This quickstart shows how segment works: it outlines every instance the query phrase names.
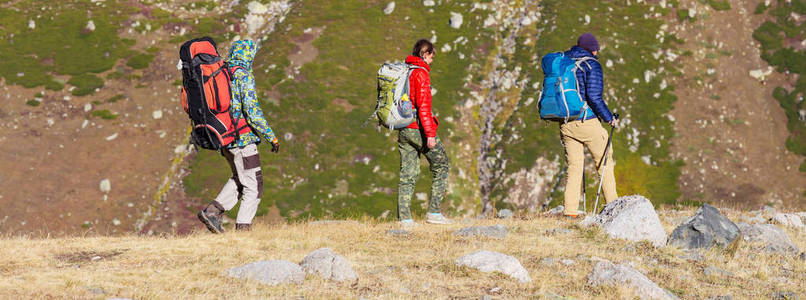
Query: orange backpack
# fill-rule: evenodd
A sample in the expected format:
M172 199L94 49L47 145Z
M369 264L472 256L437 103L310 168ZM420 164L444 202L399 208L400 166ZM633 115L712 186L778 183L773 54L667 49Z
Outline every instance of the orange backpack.
M181 104L190 117L192 127L191 142L201 148L213 150L219 150L234 142L239 135L249 133L251 129L244 118L233 119L230 113L231 93L231 82L232 74L238 67L230 69L218 53L215 42L209 37L204 37L185 42L180 48L180 58L182 62L182 69L183 85L181 93Z

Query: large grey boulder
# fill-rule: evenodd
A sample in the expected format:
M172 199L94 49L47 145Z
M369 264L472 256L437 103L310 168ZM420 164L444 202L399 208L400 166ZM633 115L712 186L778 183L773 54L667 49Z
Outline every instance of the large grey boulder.
M454 233L455 235L462 236L470 237L477 236L483 236L495 238L505 238L508 231L505 225L498 224L493 226L477 226L467 227L459 230Z
M532 281L527 271L516 258L501 253L482 250L461 257L455 260L458 266L466 266L477 269L483 272L499 272L509 276L514 279L515 279L522 283L527 283Z
M796 255L799 250L786 233L786 232L774 225L770 224L753 224L739 223L738 226L740 230L743 240L747 242L754 242L761 243L766 252L788 255Z
M590 217L583 220L583 225L598 225L609 235L613 237L633 241L647 240L655 246L660 247L665 245L667 241L666 233L662 226L659 218L651 202L643 196L636 195L622 197L606 205L601 213L594 217Z
M709 248L716 246L725 249L734 242L738 240L739 234L739 230L738 226L720 213L719 210L705 203L696 213L692 218L677 227L672 233L668 242L669 245L690 249L701 248Z
M655 283L639 272L626 264L615 265L609 261L601 261L596 263L592 271L588 276L587 281L587 285L594 287L599 286L630 286L641 299L673 299L673 297Z
M305 273L318 275L326 280L340 281L354 281L357 279L357 275L346 258L339 255L329 248L320 248L307 255L300 264Z
M276 285L286 283L301 283L305 278L305 273L300 266L292 262L284 260L270 260L251 263L243 266L230 269L226 272L230 277L255 280L270 285Z

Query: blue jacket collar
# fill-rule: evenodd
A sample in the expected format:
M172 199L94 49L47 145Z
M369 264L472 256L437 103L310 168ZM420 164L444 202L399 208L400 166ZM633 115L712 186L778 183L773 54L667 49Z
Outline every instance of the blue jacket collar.
M579 46L573 46L572 48L564 53L565 55L570 57L576 59L587 57L598 59L598 57L594 55L590 52Z

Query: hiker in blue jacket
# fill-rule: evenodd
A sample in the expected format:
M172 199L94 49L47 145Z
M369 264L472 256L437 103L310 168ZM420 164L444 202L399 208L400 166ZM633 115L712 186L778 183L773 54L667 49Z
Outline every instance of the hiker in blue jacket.
M601 163L607 145L608 133L601 125L599 119L615 127L619 121L612 114L603 98L603 91L604 87L602 67L598 60L599 43L593 34L585 33L579 37L577 44L563 54L580 62L580 68L576 73L580 96L587 104L588 108L580 119L560 123L561 138L564 146L568 169L566 174L565 203L564 216L578 217L579 196L581 192L584 161L584 148L587 147L591 153L598 168L598 175L603 176L602 188L604 193L605 201L609 203L617 198L616 187L613 169L612 148L607 153L606 166ZM601 174L604 168L605 173Z

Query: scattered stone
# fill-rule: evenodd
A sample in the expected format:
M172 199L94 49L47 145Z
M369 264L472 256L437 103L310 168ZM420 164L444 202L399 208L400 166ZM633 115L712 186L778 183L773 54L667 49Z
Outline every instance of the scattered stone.
M91 32L95 30L96 28L96 27L93 20L89 20L85 28L89 31Z
M560 215L562 214L564 210L564 206L562 205L560 205L544 213L544 215L551 216Z
M556 259L554 258L549 257L545 257L540 260L540 263L545 265L549 266L553 265L556 261Z
M84 108L84 112L90 112L88 111L92 110L92 104L88 103L85 103Z
M449 21L451 27L455 29L459 29L461 26L463 22L463 18L462 14L453 12L450 12L451 17Z
M760 81L765 81L766 77L772 74L773 68L769 66L767 70L759 69L749 71L749 74L751 77Z
M501 253L482 250L461 257L456 260L456 264L459 266L466 266L477 269L483 272L492 272L497 271L517 280L522 283L527 283L532 281L527 271L516 258Z
M106 137L106 141L111 141L115 139L118 135L118 133L115 133L111 135Z
M107 178L100 181L99 187L101 192L104 193L109 193L111 190L111 183L110 179Z
M305 273L300 266L292 262L284 260L270 260L251 263L240 267L233 268L227 271L228 276L241 279L252 279L270 285L275 285L289 283L293 283L298 284L304 281Z
M512 210L508 209L503 209L499 211L498 210L497 216L498 218L505 219L511 218L514 214Z
M773 300L795 300L799 299L799 295L795 292L789 291L780 291L772 294L771 296Z
M383 9L384 14L389 15L393 13L396 5L394 1L393 1L389 3L388 3L386 7L385 6L384 11Z
M588 276L587 285L592 286L614 286L627 285L635 290L636 294L640 295L642 299L673 299L668 293L635 269L623 263L616 265L608 261L601 261L596 263L592 271Z
M720 213L718 209L705 203L696 213L692 218L677 227L672 233L668 242L669 245L690 249L701 248L707 249L716 246L725 249L735 241L738 241L739 233L739 229L735 224Z
M387 230L385 233L388 235L399 237L404 237L408 236L408 231L401 229L390 229L392 230Z
M424 0L423 3L424 6L429 7L434 6L436 4L435 1L431 0Z
M715 267L711 266L709 266L704 269L703 273L707 276L714 276L731 277L735 277L735 275L731 272Z
M804 224L800 216L796 214L790 214L778 213L773 216L772 221L783 226L788 227L799 228L803 228Z
M777 211L774 207L766 205L762 208L761 213L763 217L763 218L768 220L773 218L777 213Z
M352 268L348 260L342 256L339 255L329 248L320 248L307 255L300 264L300 265L305 272L309 274L316 274L326 280L341 281L354 281L358 278L356 273Z
M764 244L764 249L766 252L775 253L786 255L794 255L799 251L797 247L783 230L772 224L756 224L752 225L744 223L739 223L738 226L740 230L743 240L747 242L759 242Z
M566 266L570 266L575 264L575 261L571 259L563 259L559 262L562 264Z
M665 245L667 241L666 233L663 228L651 202L643 196L636 195L622 197L606 205L601 213L592 218L583 221L583 225L599 225L609 235L613 237L634 241L647 240L657 247L661 247Z
M470 237L477 236L485 236L495 238L505 238L507 234L507 230L506 226L498 224L493 226L477 226L467 227L459 230L454 233L455 235L462 236Z
M565 228L554 228L556 229L546 230L546 234L549 235L553 235L568 234L572 232L572 230Z
M705 257L701 251L697 250L686 250L684 255L679 256L679 258L695 262L703 262L705 261Z
M36 28L35 21L32 19L30 19L28 23L29 30L30 29L34 29Z
M163 115L163 114L162 110L159 110L159 109L152 112L152 117L155 119L161 119Z

